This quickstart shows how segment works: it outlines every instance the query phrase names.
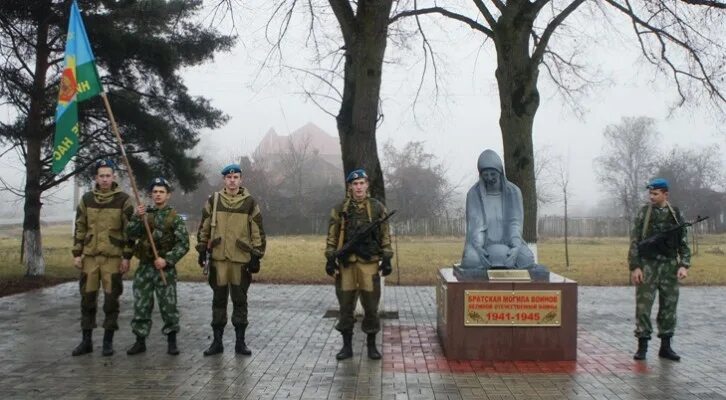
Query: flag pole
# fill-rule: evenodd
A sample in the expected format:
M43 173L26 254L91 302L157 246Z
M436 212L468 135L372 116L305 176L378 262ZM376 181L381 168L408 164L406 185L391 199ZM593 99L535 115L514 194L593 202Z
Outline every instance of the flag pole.
M121 137L106 94L103 90L100 94L111 122L113 131L122 153L122 157L128 171L128 175L137 204L142 204L138 191L133 172L129 163ZM151 231L149 223L147 218L147 214L143 214L142 218L149 242L150 242L155 261L159 256ZM167 283L166 276L162 268L158 271L165 286Z

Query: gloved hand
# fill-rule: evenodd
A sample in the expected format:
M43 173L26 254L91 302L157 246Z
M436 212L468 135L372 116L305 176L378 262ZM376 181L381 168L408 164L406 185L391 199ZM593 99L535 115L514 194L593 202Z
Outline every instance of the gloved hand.
M381 275L385 277L386 276L390 275L392 272L391 258L383 258L380 264L379 269L381 271Z
M330 276L334 276L337 269L338 269L338 265L336 261L335 257L332 257L328 258L326 263L325 270L326 274Z
M206 263L207 253L207 249L205 248L198 250L198 263L200 267L204 267L205 261Z
M261 265L260 263L260 259L258 256L252 255L251 254L251 258L248 264L247 263L247 268L248 272L253 273L258 273L260 270Z

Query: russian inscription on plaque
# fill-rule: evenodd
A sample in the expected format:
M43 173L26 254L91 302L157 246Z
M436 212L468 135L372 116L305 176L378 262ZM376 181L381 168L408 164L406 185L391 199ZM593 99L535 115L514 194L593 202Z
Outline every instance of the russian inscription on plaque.
M464 297L464 326L561 326L561 290L524 290L516 291L494 290L466 290Z

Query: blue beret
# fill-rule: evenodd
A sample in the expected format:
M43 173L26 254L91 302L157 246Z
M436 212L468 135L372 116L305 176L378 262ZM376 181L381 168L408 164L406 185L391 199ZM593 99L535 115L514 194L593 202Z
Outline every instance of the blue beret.
M105 167L113 169L111 170L116 170L116 166L115 162L110 159L101 159L95 162L95 168L96 172L99 168Z
M350 183L354 180L362 178L368 179L368 175L364 169L356 169L348 174L346 178L346 183Z
M151 192L155 186L162 186L166 187L167 191L171 192L172 188L170 183L169 182L169 181L162 177L157 177L152 180L152 181L148 186L148 191Z
M222 169L221 173L224 177L225 176L231 173L242 173L241 168L239 164L234 163L228 165Z
M661 189L668 190L669 188L669 184L667 180L663 178L655 178L650 181L646 187L646 188L650 190L655 189Z

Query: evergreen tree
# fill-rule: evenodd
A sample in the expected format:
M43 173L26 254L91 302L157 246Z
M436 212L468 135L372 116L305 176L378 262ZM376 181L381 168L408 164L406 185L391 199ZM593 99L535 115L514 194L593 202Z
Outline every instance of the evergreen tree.
M141 183L157 174L177 181L183 190L194 188L201 176L197 171L200 158L187 155L186 150L196 146L200 129L219 127L228 118L203 97L190 95L180 76L181 69L210 60L217 51L229 51L234 39L197 23L202 0L78 0L100 75L118 123L135 175ZM44 271L40 231L41 195L79 173L86 173L95 160L102 157L116 157L121 153L114 139L102 101L98 97L82 103L79 108L80 148L74 160L61 174L52 175L50 171L55 109L62 67L70 1L37 0L3 0L0 5L0 101L12 108L14 120L0 122L0 143L5 149L14 148L26 165L26 179L22 194L24 198L23 251L28 276L42 275Z

